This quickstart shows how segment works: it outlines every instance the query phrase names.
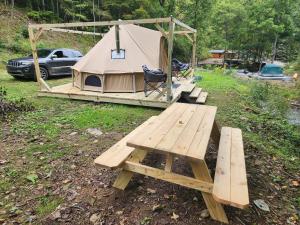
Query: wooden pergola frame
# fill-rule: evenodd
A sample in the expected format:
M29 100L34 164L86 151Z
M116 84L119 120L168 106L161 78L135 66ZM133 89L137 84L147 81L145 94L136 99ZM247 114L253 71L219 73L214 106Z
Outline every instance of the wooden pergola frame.
M171 16L166 18L155 18L147 19L127 20L106 21L88 22L62 23L54 24L29 24L28 28L29 34L29 38L32 50L32 53L34 61L36 76L40 89L41 90L51 91L51 88L47 84L41 77L36 45L43 31L47 31L62 32L78 34L89 35L104 35L101 33L95 33L91 32L74 30L64 28L87 27L94 27L109 26L131 24L154 24L157 29L161 32L163 36L167 38L168 42L168 58L167 81L167 101L170 102L172 101L172 61L173 45L174 35L184 35L191 42L193 47L192 54L192 69L193 71L195 66L196 52L196 38L197 30L190 27L182 22ZM160 24L168 24L168 30L166 31ZM175 30L176 25L183 29L176 31Z

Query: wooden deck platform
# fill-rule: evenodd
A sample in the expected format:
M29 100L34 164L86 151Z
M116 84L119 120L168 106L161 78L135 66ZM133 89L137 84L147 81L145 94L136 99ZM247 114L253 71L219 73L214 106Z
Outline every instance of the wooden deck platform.
M189 79L182 79L178 81L174 80L172 87L173 98L171 102L167 102L166 95L159 94L158 92L154 92L147 97L145 97L144 92L128 93L105 93L89 91L82 91L78 88L72 86L72 83L56 86L51 88L50 91L46 90L41 90L37 96L44 96L62 98L91 101L98 102L104 102L124 104L133 105L146 106L151 107L166 108L174 102L178 101L180 98L182 93L185 92L189 93L193 91L196 85L193 82L193 78Z

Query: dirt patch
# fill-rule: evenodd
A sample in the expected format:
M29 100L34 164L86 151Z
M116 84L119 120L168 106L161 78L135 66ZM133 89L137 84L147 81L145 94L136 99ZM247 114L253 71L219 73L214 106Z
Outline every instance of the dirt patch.
M0 170L2 183L0 196L1 200L0 221L4 224L21 224L28 223L49 225L58 224L93 224L91 220L97 224L155 224L159 225L168 224L220 224L209 218L201 218L201 212L206 209L201 194L197 191L193 190L139 175L134 176L125 191L115 190L112 185L119 171L94 167L93 160L109 147L122 138L124 134L113 132L104 134L97 138L80 132L74 135L68 130L56 140L48 140L45 136L31 137L19 136L10 132L9 125L3 124L3 137L0 144L1 148L1 161ZM269 156L246 144L245 149L249 189L251 205L248 210L241 210L230 207L224 207L231 224L297 224L296 219L299 212L295 200L299 195L299 174L290 174L279 159ZM67 154L61 155L36 151L28 153L29 146L35 144L43 146L50 142L57 144L54 150L63 152L67 149ZM183 159L176 157L174 168L175 172L183 174L191 174L191 169ZM159 168L164 166L164 158L158 154L151 154L145 159L145 163ZM213 175L216 162L216 151L214 146L211 142L207 159L208 165ZM256 207L252 202L257 199L262 199L270 206L270 212L265 212ZM38 177L36 183L29 182L26 178L27 173L34 172ZM7 186L3 185L3 180L8 182ZM17 175L12 176L14 169Z

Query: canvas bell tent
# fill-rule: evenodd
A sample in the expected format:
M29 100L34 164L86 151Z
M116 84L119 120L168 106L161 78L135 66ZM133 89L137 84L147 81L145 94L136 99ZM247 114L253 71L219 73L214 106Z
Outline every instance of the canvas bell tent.
M161 32L131 24L125 24L127 25L113 26L105 36L79 61L73 66L73 85L83 90L89 91L112 92L135 92L144 90L144 76L142 68L142 65L146 64L149 68L167 70L167 52L165 46L166 41Z
M125 104L166 108L181 97L183 93L191 93L195 88L193 81L194 67L196 64L196 30L173 17L165 18L154 18L131 20L103 21L48 24L29 24L28 29L34 62L36 75L40 90L38 96L44 96L85 100L97 102L107 102ZM51 87L41 78L36 46L41 36L45 31L50 32L62 32L76 35L80 34L85 35L95 35L104 37L72 68L73 73L72 82L52 87ZM181 35L186 37L189 41L192 47L191 56L191 66L188 73L188 79L172 80L172 64L173 42L175 35ZM161 93L154 92L146 97L143 91L144 87L144 76L142 68L143 63L151 69L162 69L167 75L166 85L162 87ZM108 27L109 32L105 34L78 30L87 27ZM149 27L150 23L153 29L144 28L146 24ZM197 89L195 93L200 93Z

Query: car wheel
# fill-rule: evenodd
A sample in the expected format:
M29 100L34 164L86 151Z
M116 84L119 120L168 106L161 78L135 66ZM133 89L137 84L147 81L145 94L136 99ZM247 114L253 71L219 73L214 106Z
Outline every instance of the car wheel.
M43 80L47 80L49 76L48 70L45 68L41 67L40 70L41 77Z

